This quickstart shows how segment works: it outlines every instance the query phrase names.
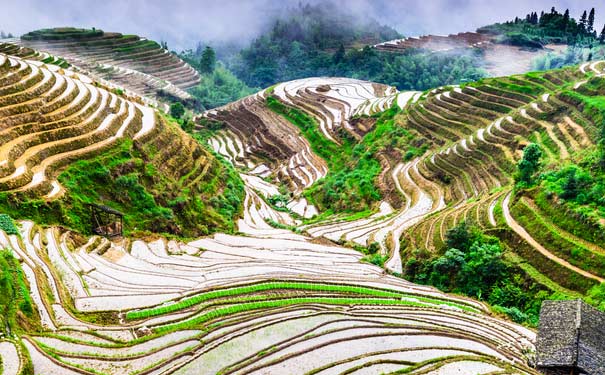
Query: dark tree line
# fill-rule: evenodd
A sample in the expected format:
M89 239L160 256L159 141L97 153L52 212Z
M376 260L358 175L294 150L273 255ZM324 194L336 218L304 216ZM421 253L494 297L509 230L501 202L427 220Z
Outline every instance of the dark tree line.
M601 43L605 43L605 25L599 35L595 26L595 9L584 10L578 20L571 17L568 8L562 14L553 6L549 12L530 12L524 18L516 17L514 20L503 23L486 26L478 29L480 32L484 32L502 35L503 42L515 41L512 44L524 45L530 47L539 47L538 44L557 43L564 43L572 45L582 45L587 46L597 41Z

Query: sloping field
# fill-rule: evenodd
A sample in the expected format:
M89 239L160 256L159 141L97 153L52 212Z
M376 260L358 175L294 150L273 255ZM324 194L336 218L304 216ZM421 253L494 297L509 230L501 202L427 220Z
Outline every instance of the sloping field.
M449 367L472 368L477 374L503 370L514 373L534 373L525 363L524 353L533 348L534 333L524 328L490 317L484 305L467 299L445 295L431 288L418 286L384 274L380 268L359 262L359 253L342 247L314 244L301 235L283 239L279 229L266 230L261 237L218 235L186 243L164 240L111 243L98 237L86 238L55 228L42 229L29 222L20 222L20 236L0 234L0 244L12 250L21 263L44 331L22 338L36 373L54 374L83 373L123 374L130 373L181 373L185 374L248 373L278 374L339 373L346 371L391 371L405 369L412 372L443 371ZM15 368L8 343L0 351L4 363Z
M424 49L437 52L465 48L470 48L475 47L482 48L490 44L493 37L489 35L472 32L463 32L456 34L451 34L446 36L434 35L425 35L417 37L411 37L387 41L372 46L378 50L389 52L403 52L409 49Z
M185 90L198 84L200 80L199 74L192 67L170 52L162 48L157 43L135 35L123 35L119 33L104 32L100 30L89 30L68 28L37 30L24 35L13 43L60 56L71 64L75 65L92 75L110 81L143 96L156 96L158 92L162 91L183 99L191 97Z
M61 194L62 188L53 175L52 171L77 159L100 152L126 136L138 139L152 133L156 126L155 111L139 104L124 100L116 95L93 85L91 80L54 65L47 65L0 54L2 87L1 128L2 146L0 146L0 190L5 191L25 191L34 190L39 194L51 199Z
M415 225L403 234L404 260L415 249L425 249L433 253L444 248L447 230L463 222L472 223L497 236L516 254L518 261L535 281L549 290L569 294L575 292L584 293L592 287L605 281L602 267L603 245L594 238L582 238L574 234L581 232L559 217L566 209L536 204L532 193L523 192L515 195L512 191L514 174L524 146L531 142L540 144L544 155L544 165L562 165L593 146L599 127L584 109L584 104L570 100L570 93L581 92L589 77L601 77L604 62L594 62L577 68L491 80L460 89L432 94L420 104L421 108L410 108L408 123L434 135L435 139L444 144L441 149L428 155L420 165L421 174L440 185L449 206L438 215L433 215ZM481 121L485 124L469 133L464 127Z
M85 231L82 218L89 215L84 203L109 201L132 218L132 228L196 235L207 233L214 227L233 228L233 216L237 216L243 195L243 186L216 158L173 124L166 121L152 108L106 90L86 76L58 66L0 54L0 192L4 195L0 204L9 212L48 223L57 223ZM147 216L146 222L140 222L140 215Z
M44 227L29 220L0 232L0 248L8 248L20 267L10 270L31 310L12 314L27 328L24 333L0 342L2 373L16 373L31 366L40 374L359 374L382 373L445 374L454 373L487 374L502 373L537 374L528 364L534 352L535 332L495 316L484 303L406 281L366 261L361 253L338 243L369 247L377 243L386 269L400 274L412 251L422 249L437 255L444 247L447 230L463 221L471 222L502 240L531 277L551 289L583 293L605 279L603 239L591 238L554 216L538 195L513 190L516 165L528 143L537 143L543 149L545 165L556 165L593 146L600 127L577 99L598 96L605 62L595 62L570 69L497 78L424 92L400 93L388 86L341 78L312 78L284 83L202 115L197 128L200 136L239 171L230 168L150 107L103 89L87 76L59 66L28 50L4 46L16 56L0 53L0 190L16 216L39 218L50 206L66 217L63 224L80 229L73 220L86 214L66 204L89 194L121 204L128 227L143 227L144 233L111 241L52 225ZM401 204L394 204L387 195L371 212L349 217L337 212L304 222L319 212L305 200L304 192L327 175L330 161L317 155L317 134L329 146L360 145L378 126L374 120L397 107L389 126L403 128L431 144L415 155L392 152L382 167L381 181L392 184ZM117 36L67 29L30 35L31 43L67 44L100 39L111 45ZM123 37L141 49L141 40ZM206 234L224 229L238 234ZM182 235L167 238L150 232ZM93 56L97 42L89 45Z
M214 109L203 114L198 130L203 130L213 123L219 124L223 128L207 140L213 149L248 174L262 178L274 176L273 184L286 186L295 198L288 203L289 208L303 217L311 217L317 213L316 209L308 204L304 198L298 198L301 192L326 175L328 169L326 162L312 151L310 142L301 134L301 130L285 118L269 108L268 101L278 100L287 106L299 110L315 119L321 131L320 135L330 142L339 143L342 136L358 139L372 129L362 125L356 126L351 123L351 119L355 116L363 115L367 116L384 111L394 105L403 107L420 93L411 92L399 93L394 88L364 81L340 78L311 78L293 81L281 84L220 108Z

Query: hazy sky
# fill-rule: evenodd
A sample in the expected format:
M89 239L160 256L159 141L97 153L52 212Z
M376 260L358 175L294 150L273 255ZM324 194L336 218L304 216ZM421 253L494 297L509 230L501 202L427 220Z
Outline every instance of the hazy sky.
M38 28L63 26L96 27L104 30L138 34L157 40L167 40L171 49L193 48L197 40L210 41L216 40L227 41L238 39L248 40L256 36L270 18L287 7L296 7L300 0L0 0L0 29L18 35ZM605 20L605 2L589 0L534 0L530 1L508 0L335 0L333 1L361 15L369 15L395 28L402 34L411 36L429 33L442 34L473 30L479 26L520 16L534 10L547 10L554 5L561 11L568 7L573 17L578 18L583 9L596 8L596 28L600 31ZM309 0L314 3L322 0Z

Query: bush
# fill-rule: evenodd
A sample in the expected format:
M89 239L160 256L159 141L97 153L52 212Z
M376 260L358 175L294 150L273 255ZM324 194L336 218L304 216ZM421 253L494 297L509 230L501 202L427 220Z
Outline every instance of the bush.
M185 113L185 109L184 105L180 102L175 102L177 103L172 103L170 106L170 114L173 118L177 119L181 119L182 117Z
M6 234L11 235L19 235L20 233L13 220L9 215L5 214L0 214L0 230L4 231Z

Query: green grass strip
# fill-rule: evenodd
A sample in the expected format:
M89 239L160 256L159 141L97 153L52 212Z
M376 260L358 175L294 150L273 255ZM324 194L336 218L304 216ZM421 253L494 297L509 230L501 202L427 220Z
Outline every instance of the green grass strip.
M477 311L477 309L459 304L437 299L422 297L404 293L357 286L296 282L270 282L213 291L200 294L180 300L178 303L147 309L135 311L131 311L126 314L127 320L133 320L161 315L176 312L213 299L234 296L242 294L284 289L303 290L328 292L352 293L385 298L398 298L405 297L414 298L420 301L432 304L444 304L469 311Z
M177 323L156 328L155 332L162 333L170 331L185 329L188 327L198 326L214 319L252 310L266 309L283 307L302 304L348 305L368 305L391 306L434 307L424 303L406 300L374 298L359 298L327 297L302 297L295 298L245 303L216 309L190 319Z

